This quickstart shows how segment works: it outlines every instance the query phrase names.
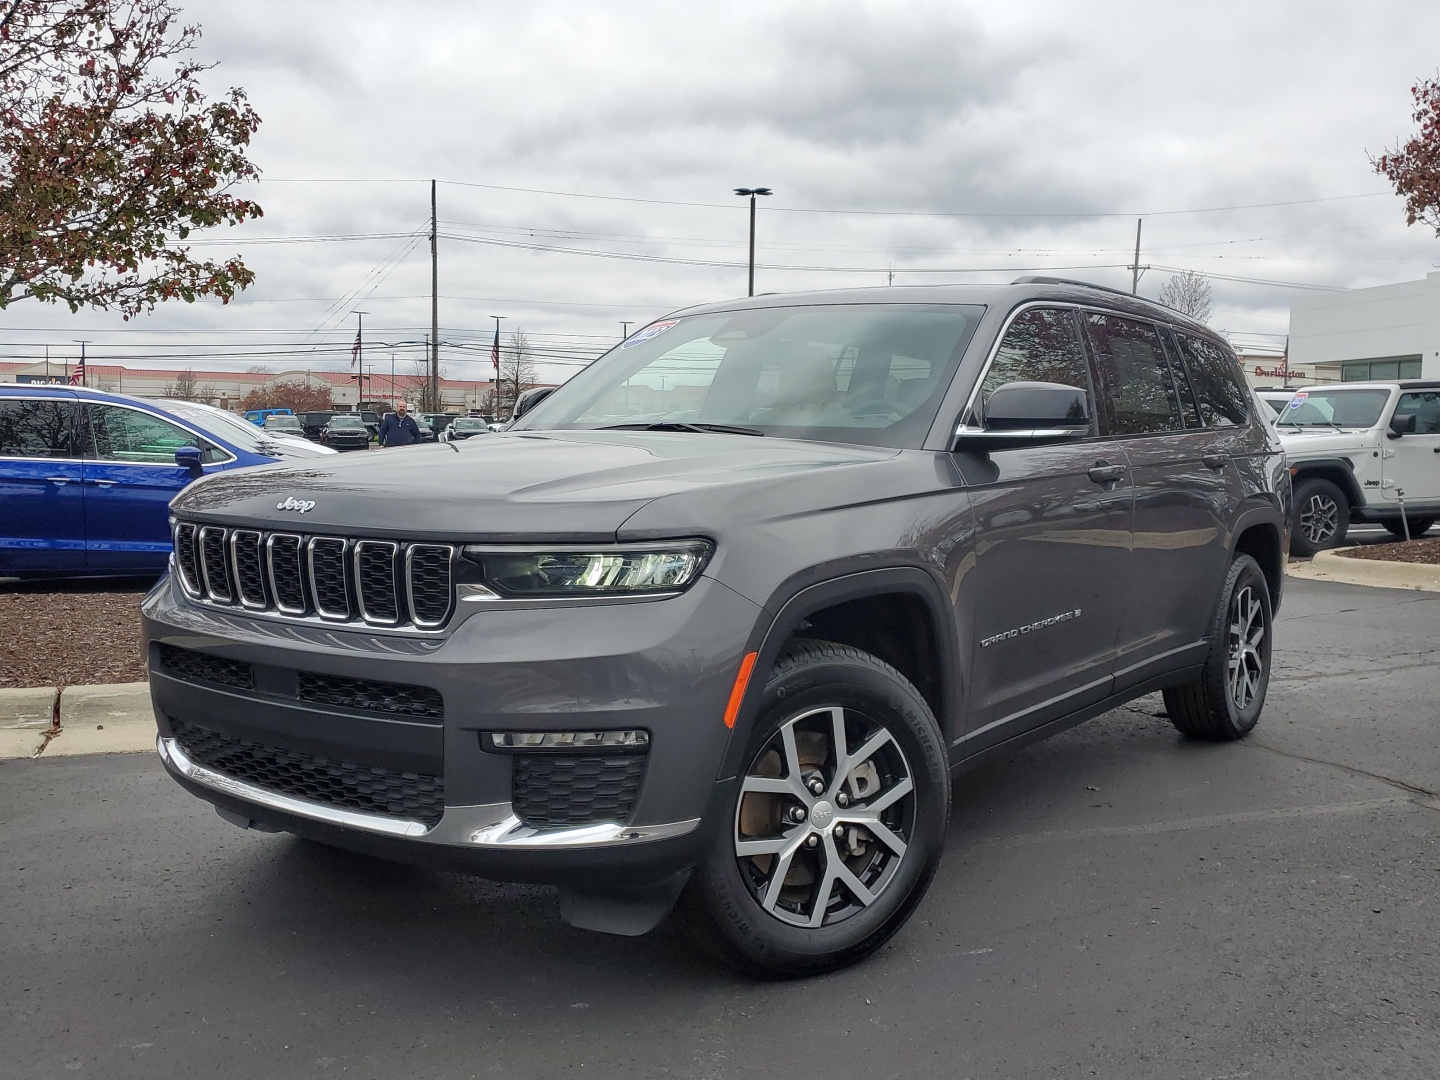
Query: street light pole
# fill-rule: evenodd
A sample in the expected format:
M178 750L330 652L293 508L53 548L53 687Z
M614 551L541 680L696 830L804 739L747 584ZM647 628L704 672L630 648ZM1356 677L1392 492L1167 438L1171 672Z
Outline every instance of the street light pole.
M772 194L772 189L761 187L755 188L734 188L734 194L744 197L748 196L750 201L749 210L749 225L748 296L754 296L755 246L756 220L756 196L768 196Z

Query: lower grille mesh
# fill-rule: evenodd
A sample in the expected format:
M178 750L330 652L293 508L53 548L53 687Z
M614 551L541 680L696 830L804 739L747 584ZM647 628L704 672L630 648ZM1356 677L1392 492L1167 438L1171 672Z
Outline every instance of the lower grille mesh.
M522 822L535 827L563 827L611 822L623 823L629 818L643 775L645 760L643 755L592 755L521 754L515 756L512 784L512 810Z
M160 644L158 648L160 664L167 672L186 679L217 683L243 689L253 689L253 672L250 664L240 661L231 660L166 644Z
M326 705L384 714L413 716L442 721L444 717L443 697L433 688L303 672L298 673L297 696L300 700Z
M440 821L444 808L443 777L398 771L296 752L235 738L183 722L170 721L176 738L187 755L196 763L270 791L337 808L420 822L431 827Z

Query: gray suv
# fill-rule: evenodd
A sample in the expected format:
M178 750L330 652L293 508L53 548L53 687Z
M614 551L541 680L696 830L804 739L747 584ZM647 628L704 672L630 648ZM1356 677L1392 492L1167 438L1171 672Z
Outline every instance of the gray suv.
M563 917L577 927L644 934L673 910L701 945L754 971L799 976L853 963L891 937L920 903L940 860L955 774L1158 689L1176 728L1194 739L1235 740L1254 727L1265 699L1290 521L1290 480L1275 436L1253 408L1234 354L1208 329L1155 304L1084 284L1031 278L1006 286L894 288L759 297L682 311L646 326L530 409L504 434L387 456L270 467L199 481L174 500L173 570L142 605L160 756L174 779L237 825L496 879L558 885Z

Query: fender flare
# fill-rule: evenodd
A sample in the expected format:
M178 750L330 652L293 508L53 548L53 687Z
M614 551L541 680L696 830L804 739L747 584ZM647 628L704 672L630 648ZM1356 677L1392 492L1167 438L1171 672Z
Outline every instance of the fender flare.
M722 764L720 779L736 776L757 715L765 683L784 646L808 615L839 603L892 593L912 595L924 603L933 623L941 668L941 709L936 718L949 745L963 697L959 658L959 637L948 595L933 572L912 564L906 564L856 570L816 582L805 583L814 570L796 576L779 587L766 604L744 652L758 652L751 679L747 684Z
M1339 472L1343 478L1342 489L1352 506L1366 506L1364 494L1355 478L1353 463L1343 457L1330 458L1307 459L1294 464L1293 483L1297 485L1310 477L1310 474L1320 469ZM1330 479L1329 475L1321 475L1318 479Z

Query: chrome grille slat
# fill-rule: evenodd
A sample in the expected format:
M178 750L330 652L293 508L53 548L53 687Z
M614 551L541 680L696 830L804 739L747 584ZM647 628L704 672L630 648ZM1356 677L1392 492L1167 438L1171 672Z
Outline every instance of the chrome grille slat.
M254 610L264 610L270 606L266 585L262 534L255 530L237 530L231 532L229 540L231 563L235 591L242 606Z
M346 560L347 540L337 537L310 537L307 548L310 587L316 614L326 619L348 621L352 615Z
M414 544L407 547L405 555L405 571L407 600L413 624L421 628L435 628L443 625L449 618L453 605L453 586L451 568L455 549L449 545Z
M302 561L303 539L300 535L277 533L269 536L266 541L267 565L272 596L274 597L276 610L281 614L293 616L304 616L309 612Z
M278 532L176 521L172 530L177 577L183 593L193 600L278 618L361 629L433 632L444 628L455 611L453 569L456 545Z
M173 542L179 578L183 590L194 599L203 596L203 589L196 549L198 529L191 523L177 522L174 529Z
M400 600L397 590L396 557L400 548L396 542L365 540L356 542L353 549L355 591L361 617L368 622L384 625L397 625L400 620Z
M226 529L207 525L199 530L200 566L206 595L212 601L224 604L232 604L235 598L230 579L226 543Z

